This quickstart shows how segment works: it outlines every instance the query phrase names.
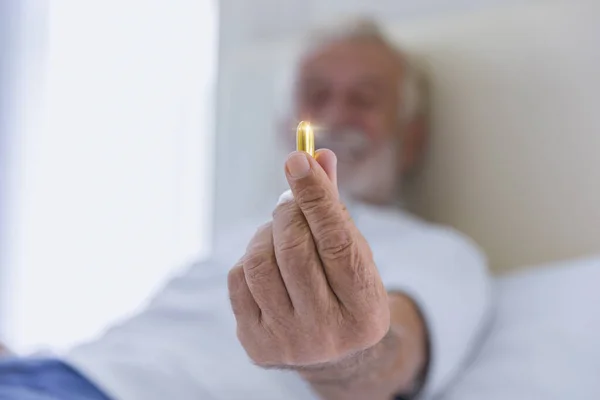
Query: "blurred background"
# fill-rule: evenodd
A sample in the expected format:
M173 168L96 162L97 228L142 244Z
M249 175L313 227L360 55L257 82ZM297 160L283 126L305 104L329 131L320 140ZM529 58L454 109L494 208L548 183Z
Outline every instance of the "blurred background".
M368 14L383 21L401 44L425 60L432 72L434 113L431 159L413 189L413 209L429 219L453 225L471 235L485 248L496 271L503 272L527 265L578 256L599 250L600 222L594 206L600 202L597 151L599 145L598 79L593 79L600 63L600 45L595 1L507 0L251 0L104 1L100 2L26 0L0 3L0 336L16 351L67 348L94 335L107 325L130 314L172 274L189 261L206 256L217 240L214 233L251 213L269 210L283 186L280 152L274 151L277 77L288 66L299 37L308 27L347 14ZM532 157L537 146L544 150Z
M211 211L213 202L214 106L218 37L217 4L211 1L140 2L136 1L81 2L77 1L34 1L2 2L0 9L1 119L2 211L1 330L3 340L16 350L29 351L46 348L64 348L93 335L108 324L126 316L146 299L174 269L206 254L210 244Z

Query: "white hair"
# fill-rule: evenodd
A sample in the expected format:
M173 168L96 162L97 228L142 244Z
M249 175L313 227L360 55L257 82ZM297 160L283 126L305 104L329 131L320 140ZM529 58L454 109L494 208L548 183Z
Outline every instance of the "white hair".
M399 88L402 101L398 114L402 121L409 121L426 112L426 98L425 81L423 72L408 55L392 42L383 31L379 24L370 18L359 17L340 20L335 23L313 29L306 36L302 42L298 52L293 55L290 65L283 70L284 75L278 88L280 92L279 110L282 116L290 117L293 106L293 90L300 59L310 52L333 42L353 40L372 40L383 44L395 53L402 62L404 70L404 77Z

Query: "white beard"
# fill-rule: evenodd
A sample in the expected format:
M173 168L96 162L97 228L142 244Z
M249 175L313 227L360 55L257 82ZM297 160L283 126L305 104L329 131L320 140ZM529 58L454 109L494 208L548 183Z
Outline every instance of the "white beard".
M392 197L397 193L397 178L398 150L390 145L382 146L376 153L369 155L369 157L357 164L338 164L338 184L340 191L345 196L356 199L370 199L378 202L383 201L393 201Z
M392 198L397 194L398 184L399 146L396 139L391 139L381 144L375 149L364 133L352 130L341 132L329 133L321 132L317 137L317 147L322 148L327 148L335 152L338 159L338 186L343 199L373 200L379 202L391 202L398 199Z

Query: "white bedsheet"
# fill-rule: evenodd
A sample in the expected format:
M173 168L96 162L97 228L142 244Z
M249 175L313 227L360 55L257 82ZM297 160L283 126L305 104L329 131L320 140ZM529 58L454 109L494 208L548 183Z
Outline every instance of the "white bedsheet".
M561 263L498 279L496 284L497 310L490 327L489 335L482 343L481 348L466 371L445 396L442 400L533 400L570 399L577 400L600 399L600 256L593 258Z

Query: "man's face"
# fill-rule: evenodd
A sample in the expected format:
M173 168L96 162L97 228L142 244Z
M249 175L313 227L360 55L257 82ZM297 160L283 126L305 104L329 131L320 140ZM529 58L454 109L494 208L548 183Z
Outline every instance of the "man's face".
M375 41L340 41L322 47L306 56L300 66L295 95L296 113L302 119L310 121L316 128L316 146L331 148L338 156L338 171L340 188L354 196L363 197L367 195L386 196L397 179L399 122L399 88L402 70L397 55L383 44Z

